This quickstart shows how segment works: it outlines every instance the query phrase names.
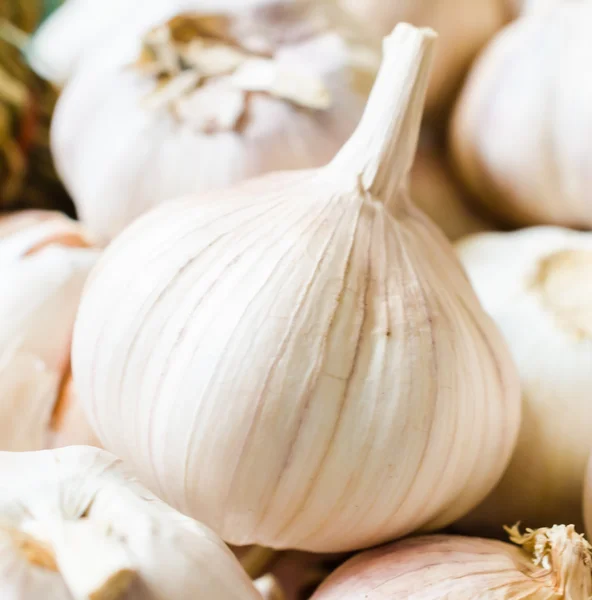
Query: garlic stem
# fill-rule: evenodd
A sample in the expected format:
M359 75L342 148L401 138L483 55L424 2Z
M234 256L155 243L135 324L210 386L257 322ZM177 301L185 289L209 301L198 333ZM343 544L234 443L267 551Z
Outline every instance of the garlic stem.
M329 166L341 173L353 170L365 191L386 204L392 203L411 168L418 143L421 121L431 66L436 36L435 32L428 28L417 29L403 22L383 42L383 61L363 116L355 132Z
M122 545L96 522L89 519L82 518L77 520L60 522L56 523L51 540L58 567L71 593L76 600L118 600L124 597L137 575L130 558Z

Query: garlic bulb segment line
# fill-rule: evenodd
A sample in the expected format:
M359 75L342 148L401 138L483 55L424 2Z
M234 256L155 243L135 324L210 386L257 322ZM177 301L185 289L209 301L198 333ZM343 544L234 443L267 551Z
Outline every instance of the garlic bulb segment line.
M117 458L101 450L80 445L62 449L19 453L0 452L0 475L12 484L0 490L0 592L5 600L194 600L200 598L211 600L261 600L261 596L228 548L207 528L175 511L157 499L138 483ZM275 588L269 581L266 588L271 591Z
M412 598L416 600L505 600L511 598L527 598L535 600L588 600L592 593L592 564L591 547L584 537L576 532L573 525L556 525L552 527L522 532L516 527L507 529L512 543L488 539L438 535L413 538L362 553L349 560L331 575L313 596L311 600L406 600Z
M127 461L162 499L213 528L227 543L324 552L341 552L377 544L422 528L433 529L452 522L478 504L498 481L512 452L520 419L518 379L500 335L481 308L446 238L408 198L408 177L415 153L435 36L432 31L400 24L385 42L385 58L358 130L329 164L317 169L277 172L222 190L181 198L142 217L108 247L85 290L75 328L72 358L74 382L103 445ZM433 473L438 473L439 484L434 490Z

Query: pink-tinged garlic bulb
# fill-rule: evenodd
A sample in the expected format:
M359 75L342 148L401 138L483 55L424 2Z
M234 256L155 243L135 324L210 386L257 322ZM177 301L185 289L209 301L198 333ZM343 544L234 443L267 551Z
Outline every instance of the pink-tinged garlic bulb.
M312 600L557 600L588 600L592 595L592 560L590 544L570 526L558 525L549 528L527 531L522 535L516 526L508 530L512 544L488 539L438 535L410 539L360 554L347 562L330 576L313 596Z
M357 125L378 66L379 52L366 47L353 29L332 17L337 8L315 0L262 0L241 10L214 13L199 10L200 2L138 34L133 34L113 61L118 45L103 59L101 54L81 67L58 101L52 129L52 148L58 168L72 196L82 220L105 239L112 238L134 219L159 204L185 194L221 188L270 171L321 166L331 159Z
M451 130L451 151L457 170L476 200L511 225L548 224L592 229L592 188L589 175L592 168L591 138L592 134L592 89L587 75L592 58L590 31L592 23L592 6L590 2L559 0L548 2L534 0L525 14L498 34L475 63L455 109Z
M426 110L429 115L435 113L440 116L453 100L472 61L479 51L486 43L504 24L510 14L503 0L339 0L340 5L359 18L373 31L378 35L386 35L398 22L408 22L414 25L431 27L438 33L439 37L432 76L426 102Z
M228 547L211 531L199 523L182 515L159 500L140 484L115 456L96 448L76 446L62 449L20 453L0 452L0 476L5 483L0 489L0 598L8 600L263 600Z
M0 277L3 291L0 295L0 450L34 450L77 443L99 444L88 425L71 387L70 352L72 330L83 285L99 254L98 250L92 248L93 240L77 223L58 213L38 211L25 211L0 217Z
M486 495L502 474L513 449L520 418L518 378L499 333L482 309L444 234L408 199L408 178L416 148L435 34L403 23L385 40L385 59L360 126L331 163L320 169L274 173L228 189L167 204L139 220L108 248L86 289L75 328L73 351L73 378L92 423L105 447L129 462L160 497L213 528L230 544L336 552L372 545L423 528L438 528L464 515Z

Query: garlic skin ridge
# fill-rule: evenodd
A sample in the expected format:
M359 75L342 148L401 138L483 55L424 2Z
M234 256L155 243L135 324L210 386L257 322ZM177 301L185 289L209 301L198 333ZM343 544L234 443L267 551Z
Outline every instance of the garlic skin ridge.
M107 242L141 214L175 197L221 188L270 171L318 167L330 160L354 129L360 117L379 62L379 55L351 42L342 26L332 23L328 7L313 0L280 0L276 3L260 1L238 11L216 12L233 20L232 30L251 22L256 43L273 44L273 66L288 73L283 82L299 77L316 79L328 92L331 104L325 109L315 110L299 107L284 99L243 88L257 87L259 76L249 72L235 73L236 77L219 75L185 98L180 111L149 101L160 88L157 79L133 67L142 53L142 38L154 27L173 17L194 11L209 15L202 2L177 3L151 21L145 17L142 30L136 26L116 37L106 53L93 53L70 79L57 104L51 131L51 144L56 166L76 205L81 220ZM301 40L300 29L312 31ZM232 124L227 129L218 125L227 120ZM256 31L257 27L267 27L267 34ZM283 18L282 11L294 15ZM213 121L213 131L207 131Z
M527 598L531 600L588 600L592 594L592 562L589 543L572 526L557 525L521 534L516 526L507 530L514 545L496 540L447 535L424 536L405 540L359 554L336 570L313 596L311 600L439 600L502 600Z
M0 274L5 292L0 297L0 449L13 451L34 450L77 443L99 445L71 388L70 359L71 335L82 289L87 276L99 256L99 250L91 247L95 240L78 224L59 213L47 211L24 211L0 217Z
M222 541L206 527L178 513L157 499L135 480L116 457L102 450L81 446L49 451L16 453L0 452L0 470L3 480L12 482L0 490L0 594L4 600L189 600L262 600L234 556Z
M592 228L592 203L588 174L590 170L589 145L592 122L588 109L592 101L592 86L582 85L580 67L584 73L592 60L588 27L592 19L592 8L588 2L570 2L566 0L555 7L541 6L540 12L534 9L501 31L487 47L474 65L455 108L450 130L450 149L457 171L477 201L511 225L554 225L581 228Z
M164 205L136 222L107 249L86 288L76 323L73 347L74 380L89 417L104 446L126 460L159 497L210 526L230 544L334 552L369 546L423 528L433 530L457 519L482 500L502 474L513 449L520 419L518 379L500 335L483 311L445 236L408 200L407 181L417 143L434 33L401 24L385 42L385 60L358 130L333 161L323 169L276 173L229 189Z
M572 522L582 531L582 497L586 465L592 446L590 435L592 420L589 403L592 374L592 234L551 227L538 227L511 233L488 233L471 236L456 245L457 253L485 309L495 321L505 338L521 377L523 404L523 418L517 446L509 466L497 487L483 503L458 524L459 531L498 534L502 525L520 520L527 526L538 527L545 523Z

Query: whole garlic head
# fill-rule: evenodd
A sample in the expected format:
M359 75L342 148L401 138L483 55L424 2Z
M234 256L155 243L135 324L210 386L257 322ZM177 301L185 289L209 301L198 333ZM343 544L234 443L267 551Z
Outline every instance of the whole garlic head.
M339 0L341 5L363 21L373 31L380 35L386 35L397 23L408 22L418 26L432 27L439 35L438 46L426 102L427 114L439 113L450 104L473 60L477 53L505 22L509 14L502 0Z
M592 191L589 174L592 164L589 141L592 134L592 87L585 76L592 58L592 47L589 42L589 28L592 21L592 3L562 1L552 10L531 11L498 34L475 64L456 107L451 129L451 149L458 170L477 200L511 224L548 224L592 228Z
M99 254L98 250L91 248L93 241L82 227L59 213L36 211L25 211L0 217L0 275L3 291L0 295L0 450L34 450L76 443L98 444L71 389L70 352L72 330L83 285Z
M72 366L78 390L103 445L129 461L161 498L212 527L229 543L334 552L375 544L418 529L440 527L467 512L485 496L503 472L515 443L520 413L518 379L500 336L481 308L444 235L409 201L407 180L416 148L434 38L433 32L401 24L385 42L385 59L359 128L331 163L320 169L274 173L225 190L167 204L137 221L108 248L86 289L75 328Z
M190 12L177 14L138 37L108 67L98 58L87 63L70 82L58 103L52 129L52 146L57 166L73 197L82 220L107 239L116 235L129 223L150 208L177 196L220 188L269 171L319 166L331 159L358 122L378 64L378 54L364 48L352 32L333 22L331 7L314 1L278 0L224 13Z
M216 535L204 526L178 513L160 501L138 483L113 455L95 448L75 446L58 450L20 453L0 452L0 474L5 484L0 489L0 594L3 600L232 600L262 600L232 553Z
M494 319L505 337L521 377L523 396L523 420L514 456L499 485L483 504L461 522L463 530L499 533L503 524L519 521L536 528L544 523L570 522L581 528L583 485L587 461L592 447L592 412L590 408L590 390L592 386L592 234L542 226L512 233L487 233L473 236L457 245L458 254L484 307Z
M440 535L417 537L359 554L336 570L313 596L312 600L488 600L588 600L592 595L592 556L590 544L571 526L557 525L550 528L527 530L523 535L516 526L508 530L512 544L487 539Z

